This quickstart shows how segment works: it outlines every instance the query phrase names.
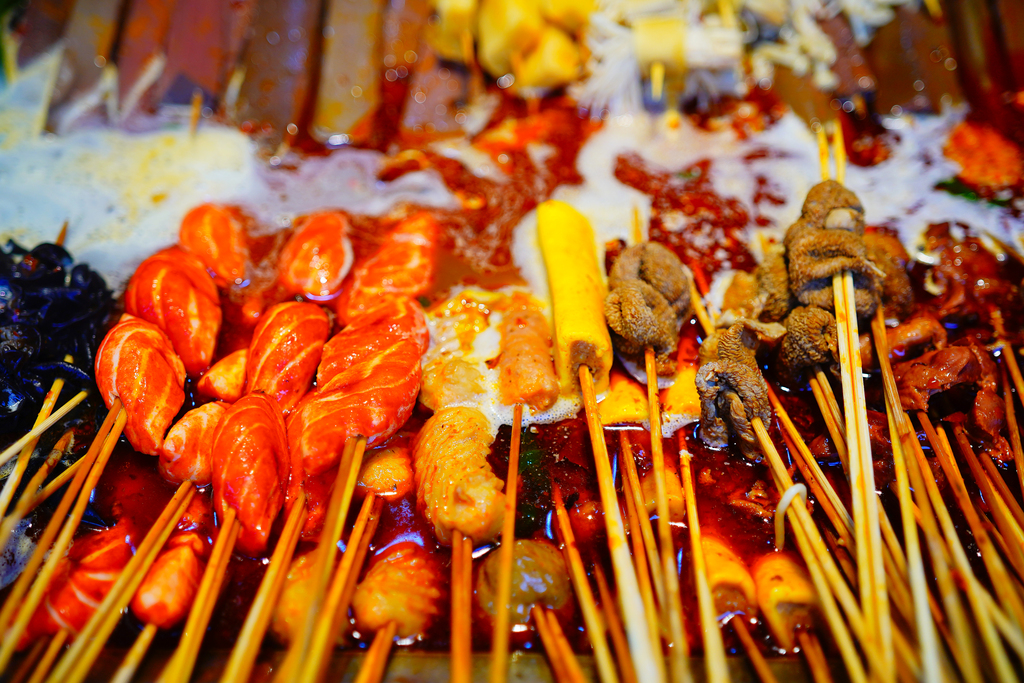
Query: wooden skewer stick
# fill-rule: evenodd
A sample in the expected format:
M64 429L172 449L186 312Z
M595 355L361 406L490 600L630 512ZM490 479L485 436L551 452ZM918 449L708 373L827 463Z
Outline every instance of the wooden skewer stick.
M1006 366L1002 366L1001 371L1005 413L1011 447L1018 478L1022 491L1024 491L1024 447L1022 443L1021 434L1016 416L1016 408L1011 387L1008 379ZM1012 356L1014 351L1010 348L1006 353Z
M39 638L25 656L17 669L9 680L9 683L25 683L40 661L43 654L49 643L45 639Z
M190 680L201 645L214 609L233 549L242 526L237 519L237 512L230 507L225 515L212 550L211 555L197 591L195 599L186 621L178 647L159 678L160 683L186 683Z
M122 662L111 679L111 683L131 683L141 663L145 657L151 644L157 633L158 627L153 624L147 624L145 628L139 633Z
M601 683L615 683L619 681L607 642L604 636L605 627L600 615L575 539L559 487L552 485L552 498L555 510L558 531L563 544L571 579L581 610L588 637L593 650L596 665Z
M974 506L955 461L949 443L945 438L945 432L936 432L925 412L919 411L918 418L935 450L936 455L949 483L957 503L966 518L982 556L983 561L990 576L994 591L998 596L1001 604L1008 610L1019 629L1024 622L1024 603L1012 584L1008 572Z
M74 438L74 430L68 430L56 443L45 460L27 484L24 491L16 503L13 511L0 524L0 548L4 548L14 530L31 510L37 497L40 486L52 469L68 449Z
M606 445L598 411L593 377L589 367L581 365L579 369L579 378L593 451L612 563L615 574L619 601L623 614L634 664L638 678L645 682L660 682L665 679L659 668L660 648L656 649L648 633L637 579L627 543ZM690 683L688 677L678 683Z
M458 530L454 530L452 540L452 584L451 607L451 683L472 683L472 647L471 618L472 574L472 540L465 536Z
M194 137L196 134L202 111L203 97L201 89L197 88L193 92L191 101L190 116L190 122L189 126L190 136Z
M614 597L609 587L604 573L599 564L594 564L594 576L598 589L603 614L608 633L618 660L619 669L625 683L638 683L630 652L626 635L617 611Z
M68 220L65 220L62 225L54 244L58 246L63 246L66 239L69 224Z
M25 444L20 453L14 468L8 476L3 488L0 492L0 517L5 516L13 496L23 477L38 441L38 436ZM49 417L64 386L64 378L57 377L53 382L43 401L33 425L35 429ZM72 362L72 357L68 355L63 359L68 363ZM4 547L4 543L0 547Z
M51 638L47 647L35 668L32 676L28 679L27 683L41 683L67 640L70 634L67 628L62 628Z
M115 400L108 415L83 459L88 459L76 475L39 540L36 550L9 594L0 615L0 632L5 633L0 650L0 673L7 668L16 646L48 588L51 579L68 547L83 515L91 493L95 487L124 427L127 417L119 399ZM15 621L7 628L13 616ZM66 518L70 507L70 515Z
M364 499L358 516L355 522L340 563L327 591L313 633L299 680L308 683L314 683L322 677L328 661L328 654L337 640L338 632L338 622L341 616L340 603L351 575L359 572L355 559L366 556L361 552L364 537L368 541L375 531L382 503L373 493L369 493Z
M872 333L882 373L893 454L897 491L907 551L907 568L914 607L914 619L924 672L924 680L933 683L939 683L942 679L938 646L921 551L913 508L908 470L903 447L903 433L910 431L902 409L889 357L889 351L883 310L879 307L872 322ZM949 645L954 652L962 645L951 639Z
M814 396L842 465L844 471L849 476L849 460L846 442L846 433L844 421L830 383L824 371L820 366L816 366L814 375L810 376L809 381Z
M89 392L84 390L74 396L47 418L35 425L32 429L6 449L0 455L0 465L4 464L28 445L33 443L54 424L60 420L85 399Z
M658 599L655 603L655 590L651 575L656 572L655 581L661 577L658 553L649 518L646 513L644 498L626 430L620 430L620 467L623 474L627 517L640 588L648 623L648 627L653 639L660 642L662 626L659 620L658 605L665 604L663 587L657 593Z
M531 611L538 625L538 630L554 669L561 672L557 680L571 683L585 683L585 678L579 663L555 615L549 610L543 607L535 605ZM546 627L541 627L542 623L546 623Z
M273 614L273 610L286 580L293 554L301 534L303 523L306 517L306 494L303 490L294 502L269 563L267 571L262 580L227 664L221 676L220 683L241 683L249 680L251 671Z
M726 682L730 680L725 657L725 648L717 621L715 607L708 580L706 561L704 555L690 460L692 456L684 450L680 454L680 470L684 496L686 503L695 584L704 640L708 681Z
M813 632L803 630L799 630L796 635L798 641L805 655L813 680L817 683L832 683L833 679L829 670L828 663L819 640Z
M729 621L740 640L751 664L762 683L778 683L777 679L751 634L742 614L733 617Z
M169 537L184 514L196 491L191 481L186 481L180 485L142 541L95 612L77 636L73 644L61 659L48 679L50 683L78 683L84 679L121 618L122 612L128 605Z
M348 514L366 443L366 438L356 437L347 440L338 466L338 470L332 491L324 524L316 551L316 557L312 573L315 583L302 627L294 637L287 654L274 679L279 683L289 682L295 679L304 665L316 621L321 608L337 552L337 548Z
M514 559L517 483L522 425L523 406L520 402L514 405L512 431L505 491L505 506L499 553L499 565L498 588L496 599L496 612L492 638L492 657L490 673L490 683L506 683L508 671L509 641L509 615L511 595L512 572Z
M665 584L665 601L663 608L667 618L671 638L669 655L673 681L684 681L690 678L688 657L689 653L685 632L679 583L679 574L670 523L670 512L668 503L665 462L664 458L655 353L653 347L646 347L645 352L645 368L646 372L653 472L655 480L655 497L658 520L657 526L661 557L661 568ZM705 654L709 679L713 683L728 681L728 673L725 663L725 654L720 632L712 614L708 623L706 614L702 611L702 620L705 631ZM697 526L695 501L691 512L687 499L692 543L694 530ZM701 567L695 563L695 571L700 573ZM702 552L699 547L693 552ZM652 638L657 642L656 633ZM710 625L712 633L707 632ZM699 527L697 533L699 542Z
M895 679L895 662L892 628L883 558L878 503L875 493L874 476L859 348L859 334L852 272L833 275L834 305L841 362L852 504L861 605L867 627L866 635L868 647L877 645L882 655L882 670L877 673L886 681ZM841 185L845 179L845 149L841 125L836 121L833 140L836 165L836 179Z
M348 574L334 620L334 628L336 633L342 634L342 628L345 624L351 603L358 581L361 569L364 565L369 548L379 522L383 500L378 498L375 502L365 529L358 541L352 567ZM335 637L332 642L337 642L339 638Z
M379 683L383 676L397 627L395 622L389 622L385 627L377 632L362 664L354 683Z

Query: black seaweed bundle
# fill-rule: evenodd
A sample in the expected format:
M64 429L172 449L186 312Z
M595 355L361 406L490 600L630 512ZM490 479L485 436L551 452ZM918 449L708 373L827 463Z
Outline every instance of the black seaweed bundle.
M95 356L112 303L112 293L101 276L83 264L76 265L68 252L60 246L44 242L30 251L10 241L0 249L0 433L22 431L30 427L49 387L55 378L63 377L71 387L93 386L93 369ZM74 359L70 364L64 360L68 354Z

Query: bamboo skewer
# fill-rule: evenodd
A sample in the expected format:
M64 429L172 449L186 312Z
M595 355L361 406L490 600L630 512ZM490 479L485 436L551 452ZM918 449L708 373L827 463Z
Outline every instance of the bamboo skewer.
M455 529L452 540L452 582L451 605L451 683L471 683L472 676L471 609L472 581L472 541Z
M27 515L57 492L72 479L83 464L84 458L75 461L42 488L38 488L38 492L25 503L24 508L23 515ZM50 466L51 467L57 463L54 461ZM40 485L45 476L40 479Z
M506 481L504 518L501 535L501 544L498 550L500 563L496 601L496 612L492 640L492 654L490 676L491 683L505 683L508 675L509 640L509 615L512 584L512 567L514 559L517 483L521 438L523 407L522 403L516 403L514 407L507 476Z
M552 666L556 673L556 680L571 683L586 683L578 661L573 652L556 617L548 610L540 606L535 606L530 611L538 626L538 630Z
M898 497L907 553L907 569L914 607L914 619L924 672L924 681L939 683L942 679L938 645L936 637L929 592L926 580L914 513L906 460L903 449L903 435L907 430L905 414L902 409L891 365L883 311L879 307L872 322L872 332L882 374L887 406L887 413L890 430ZM950 639L948 643L952 651L960 650L958 641Z
M814 633L801 630L797 632L796 637L805 655L807 663L815 683L832 683L833 679L829 670L828 663L819 640Z
M389 622L386 626L377 632L356 678L354 683L378 683L383 676L397 627L395 622Z
M61 628L50 640L42 656L39 660L32 675L26 683L41 683L66 642L70 634L67 628Z
M882 551L878 501L875 493L874 476L859 350L859 334L852 272L833 275L834 302L844 399L848 456L861 609L866 623L866 644L869 649L877 645L882 655L882 670L877 673L886 681L895 678L895 658L893 648L893 636ZM845 178L845 149L841 126L836 124L833 141L836 166L836 181L843 185ZM819 128L819 146L824 138L824 130ZM823 177L828 177L827 163L822 166ZM826 162L828 149L826 144L822 155Z
M665 584L665 600L663 608L667 618L671 638L669 654L673 681L688 681L691 677L689 670L689 651L686 639L679 584L679 571L676 563L674 542L671 531L662 436L655 353L653 347L646 347L645 352L645 365L647 385L652 461L655 485L658 537L660 546L661 568ZM725 663L725 654L720 632L712 614L708 622L706 613L702 612L702 619L705 631L706 658L709 680L713 683L728 681L728 673ZM692 542L697 521L695 501L692 510L688 509ZM702 552L698 544L693 553ZM695 571L700 573L700 567L695 565ZM651 637L657 642L657 634Z
M636 564L638 578L651 638L660 642L662 630L657 605L664 604L664 592L659 592L656 604L652 574L660 569L649 517L639 511L644 507L644 498L626 431L622 430L620 434L620 466L623 476L625 499L630 538L633 548L633 557Z
M914 458L910 471L915 491L924 491L918 498L918 504L922 511L922 519L929 525L933 516L941 528L953 563L966 585L966 593L992 664L1003 676L1012 669L993 622L992 611L984 600L985 592L974 573L943 498L939 491L919 443L914 438L911 443ZM980 666L971 647L964 647L962 669L966 666L965 677L982 680ZM936 453L941 448L933 430L925 430ZM941 568L941 563L936 563L936 557L941 557L941 552L932 552L932 558L937 567ZM937 578L943 579L941 572L937 572ZM971 633L969 625L966 632Z
M138 635L129 650L111 679L111 683L130 683L147 653L150 646L158 631L157 625L147 624Z
M306 516L306 495L303 490L294 502L258 590L221 678L221 683L241 683L248 680L273 613L273 607L276 603L286 580L293 554L301 534L302 526Z
M563 544L571 579L581 610L586 629L594 654L595 662L601 683L618 683L618 678L604 634L604 625L599 613L576 542L560 490L556 484L552 486L552 499L555 510L558 531Z
M330 577L342 532L347 518L367 439L360 437L347 439L338 466L338 470L329 502L325 521L316 551L316 557L312 575L315 581L308 608L300 630L293 639L287 654L274 679L280 683L294 680L303 666Z
M120 574L108 593L76 638L73 644L61 659L48 679L52 683L77 683L85 678L120 619L122 611L126 608L165 544L184 514L196 491L190 480L181 484Z
M14 509L0 524L0 548L5 548L14 530L35 506L35 502L38 497L38 492L41 484L72 443L74 436L73 430L64 433L51 450L45 461L29 481L15 505Z
M0 493L0 518L5 517L15 492L23 477L38 441L38 436L25 444L21 450L14 468L8 477ZM33 425L33 428L37 428L49 417L64 386L64 378L57 377L53 382L44 399ZM73 361L72 356L68 355L63 360L69 363ZM5 543L0 543L0 547L4 547Z
M30 675L36 668L49 643L45 639L39 638L28 652L17 669L10 678L9 683L25 683Z
M757 645L742 615L736 615L729 620L743 647L745 652L761 683L778 683L777 679Z
M0 454L0 465L4 464L20 452L30 444L34 444L42 434L46 432L51 426L63 418L69 412L83 401L89 392L85 390L79 392L48 417L40 422L38 420L34 427Z
M730 681L725 658L725 650L720 629L717 623L714 603L708 580L696 504L695 493L690 461L691 455L684 451L680 453L680 470L687 513L691 545L691 554L701 622L704 639L708 681Z
M592 373L586 365L580 365L579 377L594 456L612 563L615 574L619 601L628 635L632 657L638 678L646 683L665 680L657 663L660 658L648 633L637 579L626 539L606 446L598 412ZM688 678L678 683L688 683Z
M619 667L624 683L638 683L625 631L616 609L614 597L609 587L604 573L599 564L594 564L594 576L598 589L605 624L618 660Z
M191 677L200 648L219 593L234 546L242 527L237 518L237 512L230 507L225 515L212 550L211 555L197 591L195 599L186 621L178 647L159 678L160 683L187 683Z
M321 678L328 660L327 656L337 639L338 633L337 623L341 615L340 604L351 574L358 572L359 568L356 564L356 559L360 556L364 538L369 541L376 529L382 502L371 492L364 499L340 562L327 591L311 639L299 680L313 683Z
M0 672L5 670L23 633L47 589L60 560L69 546L87 505L91 494L116 444L127 418L119 399L116 399L93 444L83 458L87 464L80 469L39 540L36 550L9 594L0 615L0 632L6 633L0 649ZM70 507L70 517L64 519ZM13 616L13 624L7 628Z

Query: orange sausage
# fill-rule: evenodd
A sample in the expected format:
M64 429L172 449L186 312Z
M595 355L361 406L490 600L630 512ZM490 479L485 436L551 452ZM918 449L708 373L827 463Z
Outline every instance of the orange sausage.
M503 402L508 405L524 403L539 412L549 409L557 400L559 393L559 385L552 358L550 328L545 317L529 300L528 296L517 293L512 298L512 304L501 323L501 349L499 361L500 385Z

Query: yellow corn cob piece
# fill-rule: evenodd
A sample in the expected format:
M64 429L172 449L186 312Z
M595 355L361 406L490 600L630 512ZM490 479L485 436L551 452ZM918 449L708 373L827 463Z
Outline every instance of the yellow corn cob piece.
M563 392L573 392L578 385L578 373L580 365L586 365L592 373L597 394L603 393L609 389L609 374L613 359L612 346L603 311L607 289L599 266L592 228L585 217L567 203L551 200L538 206L538 239L547 271L553 312L556 366Z
M721 613L733 611L742 612L752 617L756 609L756 591L753 577L745 564L737 554L719 538L708 535L702 535L702 546L706 560L708 581L715 600L715 607Z
M478 14L478 43L477 56L481 65L491 76L499 77L511 71L513 52L523 56L530 52L538 43L544 26L544 21L540 13L539 0L482 0Z
M548 24L543 30L536 48L526 56L521 67L515 75L517 88L554 88L575 81L579 74L581 64L579 49L574 41L563 31Z
M812 614L817 604L817 596L806 570L785 552L775 552L763 556L755 563L753 570L759 607L772 633L784 648L791 651L795 645L794 632L797 627L810 628L813 624Z

